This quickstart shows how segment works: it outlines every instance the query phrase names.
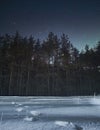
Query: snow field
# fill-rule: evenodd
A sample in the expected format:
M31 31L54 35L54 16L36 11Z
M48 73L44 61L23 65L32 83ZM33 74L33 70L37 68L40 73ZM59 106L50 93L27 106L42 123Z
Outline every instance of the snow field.
M100 97L67 97L41 97L16 97L1 97L0 102L0 130L100 130ZM19 116L14 119L10 117L14 117L12 116L17 114ZM68 117L72 118L72 120L74 116L75 120L73 121L68 119ZM90 117L90 120L85 120L85 117ZM5 116L9 116L9 119L4 119L7 117ZM42 120L42 115L45 118L43 119ZM80 117L81 121L77 118ZM52 120L48 120L51 118L52 116ZM57 116L56 117L56 118L53 117ZM95 120L96 117L96 122ZM83 118L84 116L84 120ZM93 117L93 121L92 119Z

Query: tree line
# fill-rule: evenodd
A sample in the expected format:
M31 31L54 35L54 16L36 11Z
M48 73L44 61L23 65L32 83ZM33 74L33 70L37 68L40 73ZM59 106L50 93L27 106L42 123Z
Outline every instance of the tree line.
M70 41L68 37L68 35L62 34L60 38L52 32L49 33L47 38L46 39L42 41L31 36L29 37L25 37L21 36L17 31L16 34L12 35L6 34L2 36L0 36L0 95L18 95L22 96L35 95L59 96L80 95L93 95L93 93L99 94L100 92L99 86L100 84L100 43L99 41L95 48L89 48L88 44L87 46L86 44L84 51L79 52L79 50L75 47L73 45Z

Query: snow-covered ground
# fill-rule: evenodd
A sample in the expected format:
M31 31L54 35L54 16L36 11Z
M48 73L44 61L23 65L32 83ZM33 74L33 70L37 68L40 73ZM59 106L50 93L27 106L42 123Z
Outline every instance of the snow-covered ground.
M0 130L100 130L100 98L99 96L95 97L78 97L80 96L76 97L19 97L15 96L9 97L4 96L6 97L1 96L0 99Z

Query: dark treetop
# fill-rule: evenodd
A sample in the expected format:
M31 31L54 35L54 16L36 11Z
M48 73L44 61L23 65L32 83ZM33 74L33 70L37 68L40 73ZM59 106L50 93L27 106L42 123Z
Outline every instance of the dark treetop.
M100 1L98 0L0 0L0 34L9 33L13 34L17 30L23 35L28 35L33 34L36 38L39 37L43 39L47 36L48 32L52 31L57 34L60 35L63 33L68 34L71 39L72 43L79 49L82 49L85 44L89 44L91 46L95 45L100 39Z

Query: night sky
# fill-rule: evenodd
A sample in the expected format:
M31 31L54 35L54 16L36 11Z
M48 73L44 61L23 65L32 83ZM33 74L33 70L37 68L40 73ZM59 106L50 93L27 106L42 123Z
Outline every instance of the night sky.
M43 39L47 37L48 32L52 32L51 31L55 33L59 36L63 33L68 34L70 40L73 44L75 46L79 49L81 49L86 45L84 44L88 44L93 47L100 39L100 0L0 0L0 33L1 35L7 33L12 34L16 32L16 30L20 32L23 35L28 36L32 34L35 38L38 38Z

